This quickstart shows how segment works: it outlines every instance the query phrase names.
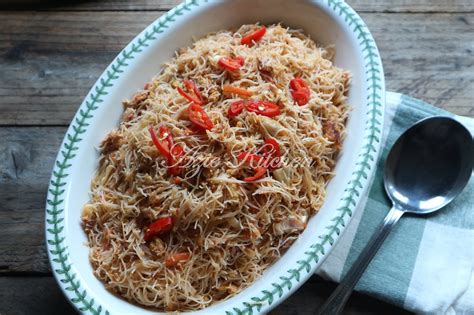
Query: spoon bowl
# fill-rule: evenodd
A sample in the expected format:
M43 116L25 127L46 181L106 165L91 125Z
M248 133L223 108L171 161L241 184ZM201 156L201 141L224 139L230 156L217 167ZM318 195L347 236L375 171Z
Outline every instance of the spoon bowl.
M467 183L472 173L474 147L472 135L466 128L454 119L446 117L431 117L420 121L408 129L398 138L388 155L385 163L384 178L384 183L386 191L393 204L392 208L386 216L381 226L371 239L333 293L319 310L317 314L333 315L341 313L353 289L372 259L395 224L405 212L420 214L430 213L440 209L449 203L460 193Z
M463 189L471 176L472 164L474 159L472 149L472 136L464 126L452 118L444 117L432 117L420 121L404 132L394 144L386 160L384 174L385 189L394 206L407 212L428 213L435 211L443 207L455 198Z

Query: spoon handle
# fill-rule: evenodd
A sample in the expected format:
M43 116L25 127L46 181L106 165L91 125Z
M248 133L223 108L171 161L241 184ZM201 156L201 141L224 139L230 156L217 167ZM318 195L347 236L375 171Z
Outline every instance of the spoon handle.
M347 301L351 294L353 289L364 272L372 259L375 255L383 242L395 224L405 211L394 207L393 207L386 216L382 225L371 238L371 239L340 283L328 299L318 311L318 314L323 315L336 315L341 313Z

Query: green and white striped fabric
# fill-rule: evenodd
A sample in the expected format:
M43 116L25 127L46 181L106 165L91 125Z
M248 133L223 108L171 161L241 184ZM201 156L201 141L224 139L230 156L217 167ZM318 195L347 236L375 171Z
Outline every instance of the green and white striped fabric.
M474 180L472 176L467 186L460 196L442 210L427 216L415 216L405 215L397 224L380 249L356 287L360 291L417 313L436 314L474 314ZM388 92L386 100L386 119L383 139L384 145L373 182L354 217L331 254L317 271L323 277L338 282L351 266L371 236L391 207L391 203L385 193L383 186L383 163L391 147L400 134L410 126L422 118L438 115L455 117L473 133L474 129L474 119L456 116L418 100L396 93Z

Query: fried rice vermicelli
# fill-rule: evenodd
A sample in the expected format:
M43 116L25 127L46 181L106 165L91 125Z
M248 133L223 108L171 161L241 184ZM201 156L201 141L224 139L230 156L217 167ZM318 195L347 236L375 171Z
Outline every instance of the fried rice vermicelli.
M124 102L124 112L119 127L109 133L102 143L99 167L92 181L90 201L83 207L82 220L90 249L90 259L96 276L112 291L137 304L160 310L197 310L234 295L253 283L272 263L276 261L304 230L308 220L323 205L326 184L330 180L344 134L348 108L349 73L333 65L333 48L320 48L302 32L277 25L267 26L265 36L248 44L242 44L242 37L259 29L260 25L245 25L236 30L213 33L195 42L191 47L179 50L174 58L163 66L158 75L130 100ZM298 94L290 83L295 78L301 79L309 90ZM273 167L260 161L270 156L279 160ZM157 135L158 147L151 137L154 131ZM236 113L230 113L230 106L236 106ZM193 103L198 112L191 112ZM297 97L302 98L302 106L297 101Z

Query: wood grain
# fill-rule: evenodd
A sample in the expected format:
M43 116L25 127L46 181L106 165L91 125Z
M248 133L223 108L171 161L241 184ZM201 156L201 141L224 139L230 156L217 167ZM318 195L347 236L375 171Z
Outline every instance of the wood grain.
M32 314L41 315L54 315L75 314L72 307L63 296L53 277L31 277L25 276L23 277L0 277L0 297L8 296L8 299L4 299L0 305L0 314L11 315L28 315ZM321 305L335 287L335 283L327 283L317 276L313 276L292 296L270 313L270 315L312 315L318 305ZM371 314L379 314L381 309L385 315L403 315L411 313L402 310L370 297L358 293L354 293L347 305L344 311L344 315ZM38 292L46 292L42 294L38 294Z
M48 127L8 128L0 128L0 181L0 274L12 272L31 272L42 273L49 272L49 266L44 237L44 210L47 188L51 172L58 148L65 132L65 127Z
M53 0L4 0L0 2L0 9L17 10L25 9L69 11L125 11L129 10L138 11L145 11L168 10L180 3L180 0L94 0L90 1L70 0L65 1ZM474 12L474 3L469 0L346 0L355 10L362 12Z
M53 276L41 277L18 276L20 277L0 277L0 296L2 300L0 304L0 314L5 315L28 315L32 314L39 315L54 315L77 314L62 293L59 288Z
M396 13L405 12L432 12L430 13L439 12L474 12L474 2L470 0L346 0L346 2L359 12L398 12Z
M105 68L125 45L149 23L162 14L157 12L139 13L135 12L117 13L91 13L79 12L57 13L42 12L34 15L19 13L0 13L0 54L0 66L3 70L0 74L0 109L1 115L0 124L29 125L67 125L86 94Z
M32 16L20 12L0 13L0 66L2 70L0 74L0 125L67 125L90 88L118 52L141 30L161 14L160 12L39 12ZM458 114L473 116L474 84L473 32L474 14L364 14L363 16L373 33L382 55L386 75L387 89L404 93L420 98Z

